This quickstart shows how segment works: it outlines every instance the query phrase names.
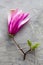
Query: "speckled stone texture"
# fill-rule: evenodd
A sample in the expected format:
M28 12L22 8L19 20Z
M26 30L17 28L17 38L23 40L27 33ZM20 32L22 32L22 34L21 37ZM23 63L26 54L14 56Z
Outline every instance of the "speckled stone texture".
M43 0L0 0L0 65L43 65ZM40 44L39 48L34 51L36 52L28 53L24 62L23 59L23 55L19 49L18 50L17 45L16 47L14 43L12 43L12 41L8 38L7 23L7 19L8 13L10 9L16 9L17 8L24 10L23 11L31 13L30 14L30 18L31 18L29 22L14 36L16 37L14 37L18 44L22 47L24 51L28 50L29 46L28 48L27 41L28 39L32 41L33 43L33 44L37 42L41 43Z

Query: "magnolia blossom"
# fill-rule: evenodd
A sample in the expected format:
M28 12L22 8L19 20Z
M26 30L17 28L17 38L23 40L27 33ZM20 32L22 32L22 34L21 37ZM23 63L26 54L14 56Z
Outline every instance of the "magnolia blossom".
M29 16L28 18L29 13L25 13L21 11L23 10L19 10L18 9L14 10L10 10L9 14L8 15L8 33L12 35L15 35L25 23L29 21Z

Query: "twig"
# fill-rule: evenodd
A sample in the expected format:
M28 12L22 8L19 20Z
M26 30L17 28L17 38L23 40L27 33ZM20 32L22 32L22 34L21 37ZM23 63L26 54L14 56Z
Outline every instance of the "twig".
M27 51L24 53L23 61L24 60L25 60L27 53L31 51L31 49Z
M21 46L20 48L19 43L18 45L14 38L13 37L13 40L21 52L24 54L23 59L24 60L25 60L27 53L31 51L31 49L27 50L29 51L24 52L22 48L21 50Z
M32 50L30 48L29 50L24 53L26 54Z

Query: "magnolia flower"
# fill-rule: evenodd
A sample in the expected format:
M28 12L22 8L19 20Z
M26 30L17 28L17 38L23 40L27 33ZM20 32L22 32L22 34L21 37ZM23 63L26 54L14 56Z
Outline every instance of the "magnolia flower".
M28 44L30 48L28 51L24 52L23 50L19 45L19 43L18 45L14 38L14 36L21 28L24 24L28 22L30 18L28 17L29 13L25 13L21 11L23 10L19 10L17 9L15 10L11 10L8 16L8 31L9 35L13 40L21 52L24 54L23 58L25 61L26 54L31 51L35 50L38 46L40 44L37 43L33 45L32 44L30 40L27 41Z
M8 15L8 33L12 35L15 35L25 23L29 21L29 18L27 18L29 14L27 13L23 13L22 10L16 10L18 9L14 10L11 10L9 14Z

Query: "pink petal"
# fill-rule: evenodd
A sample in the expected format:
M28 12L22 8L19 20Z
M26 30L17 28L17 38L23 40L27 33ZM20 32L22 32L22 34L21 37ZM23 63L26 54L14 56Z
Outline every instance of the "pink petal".
M18 11L18 9L14 10L16 11L12 10L11 9L12 14L11 12L12 16L12 20L14 16L14 14L15 16Z
M24 20L19 24L18 28L22 27L24 24L28 22L30 18L28 18Z
M12 25L10 25L10 28L8 28L9 33L13 32L12 31Z
M12 22L14 22L19 15L21 12L22 14L22 10L18 11L13 17Z
M30 14L27 13L25 13L23 19L23 20Z
M22 21L23 20L29 15L28 13L24 13L24 14L20 20L19 21L19 25Z
M20 10L20 12L19 10L12 21L13 21L12 25L13 23L13 28L15 26L17 22L21 17L23 13L22 14L22 10Z
M12 20L13 16L17 13L18 10L17 9L15 10L11 10L11 11L8 16L8 28L11 30L10 28L13 28L11 27L12 25Z
M15 13L16 10L10 10L10 12L8 14L8 24L9 24L12 18L14 13Z
M12 21L11 23L13 17L15 13L17 13L18 10L17 9L15 10L11 10L8 16L8 27L10 23L11 25Z

